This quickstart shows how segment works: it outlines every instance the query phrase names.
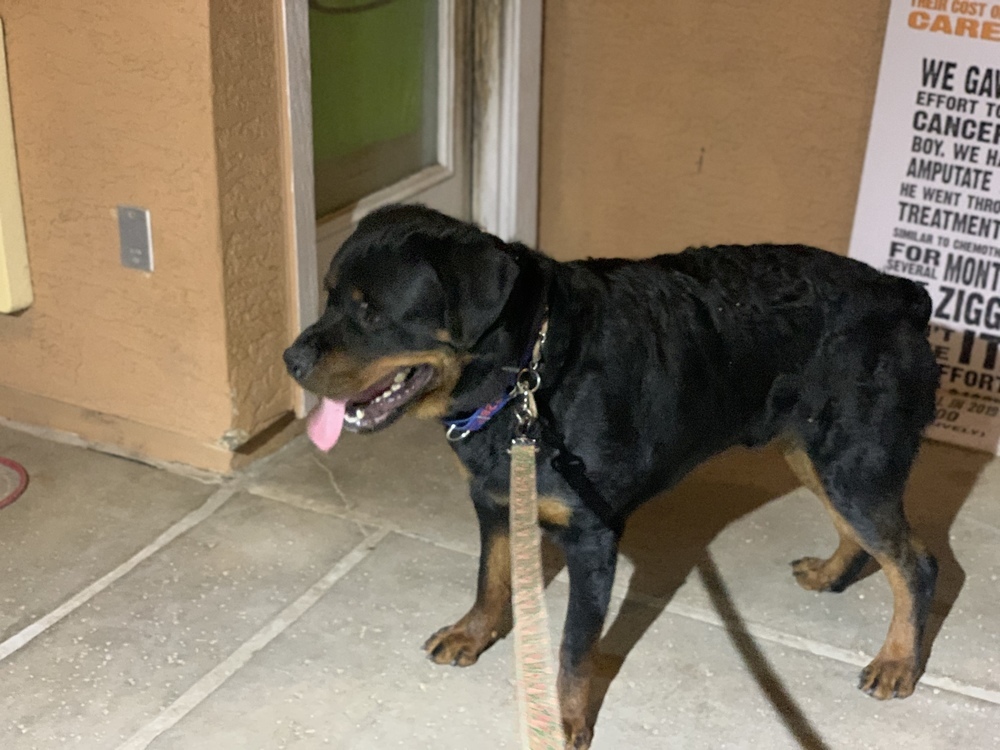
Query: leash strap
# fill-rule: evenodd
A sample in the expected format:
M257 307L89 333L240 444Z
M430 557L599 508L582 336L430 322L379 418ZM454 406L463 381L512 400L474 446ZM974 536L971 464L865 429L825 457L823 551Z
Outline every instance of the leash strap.
M545 603L540 547L541 536L538 524L536 464L536 447L534 441L524 436L514 439L511 447L510 506L510 528L512 595L515 629L516 678L521 726L522 747L526 750L562 750L565 742L556 692L547 614Z

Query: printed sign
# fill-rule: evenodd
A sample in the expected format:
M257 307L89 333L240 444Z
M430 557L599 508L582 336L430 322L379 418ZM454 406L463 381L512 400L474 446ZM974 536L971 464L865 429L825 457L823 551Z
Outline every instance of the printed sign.
M1000 214L1000 0L983 2L956 0L892 0L849 254L881 270L924 284L933 301L929 335L941 372L937 419L927 433L934 438L995 453L1000 452Z

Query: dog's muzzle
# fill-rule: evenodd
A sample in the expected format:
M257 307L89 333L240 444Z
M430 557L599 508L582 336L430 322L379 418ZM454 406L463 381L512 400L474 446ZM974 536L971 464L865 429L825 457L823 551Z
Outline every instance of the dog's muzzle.
M314 347L295 342L283 352L283 360L290 375L300 383L310 375L318 360L317 353Z

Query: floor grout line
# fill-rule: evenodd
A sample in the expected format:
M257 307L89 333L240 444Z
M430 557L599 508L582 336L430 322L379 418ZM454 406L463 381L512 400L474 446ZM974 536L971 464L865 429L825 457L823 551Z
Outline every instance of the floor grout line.
M338 561L328 572L249 639L243 643L229 656L204 675L151 721L120 746L117 750L142 750L147 747L162 734L174 726L224 684L231 677L244 667L256 654L300 619L326 593L341 579L366 558L391 531L383 527L371 534Z
M330 516L354 522L358 522L366 518L363 513L359 513L346 503L342 505L334 504L317 504L314 500L291 493L277 492L252 480L245 488L247 492L263 499L284 504L302 510L322 515ZM371 524L371 519L367 519L363 522Z
M787 647L797 651L863 668L871 661L871 656L757 624L747 622L744 627L747 633L759 640ZM722 629L726 627L725 621L716 612L685 604L672 601L663 606L663 601L654 597L632 594L625 596L615 593L614 597L651 607L660 608L669 613ZM920 678L918 684L958 694L1000 706L1000 691L968 684L945 676L925 672Z
M73 432L19 422L0 416L0 426L49 442L86 450L93 453L133 462L208 485L223 485L226 481L225 475L219 472L196 467L176 461L158 460L126 450L113 444L100 441L93 441L85 439Z
M57 607L0 643L0 662L7 658L112 585L144 561L213 514L234 495L238 488L238 483L231 483L221 487L211 494L201 506L186 515L125 561L103 576L82 589Z
M396 524L361 513L351 508L333 507L317 507L304 498L269 491L265 486L252 485L246 488L249 493L257 497L287 505L302 510L336 518L373 529L378 528L387 530L402 536L446 550L478 559L478 552L471 551L466 547L434 539Z

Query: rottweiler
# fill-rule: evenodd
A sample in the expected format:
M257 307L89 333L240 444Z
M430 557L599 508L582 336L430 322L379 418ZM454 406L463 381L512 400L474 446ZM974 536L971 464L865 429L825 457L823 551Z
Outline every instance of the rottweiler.
M757 447L778 439L793 471L823 502L839 534L839 545L829 558L808 557L792 563L795 579L804 589L841 592L874 557L893 590L894 609L885 644L860 676L860 689L879 699L910 696L921 672L922 639L937 576L936 560L912 532L903 511L903 490L925 428L934 416L938 371L926 337L931 301L922 286L816 248L765 244L695 248L643 260L597 259L563 262L422 206L393 204L367 215L335 255L324 281L329 296L322 317L302 333L283 355L289 372L301 386L322 398L309 426L315 441L328 448L342 429L366 433L384 428L405 412L444 422L451 445L465 469L482 536L476 601L465 617L433 634L424 646L435 663L469 666L512 626L508 533L509 447L517 425L513 408L504 405L545 324L537 402L539 524L564 551L570 587L557 684L568 747L587 748L593 733L586 711L595 650L608 609L620 537L630 512L679 481L692 467L733 445Z

